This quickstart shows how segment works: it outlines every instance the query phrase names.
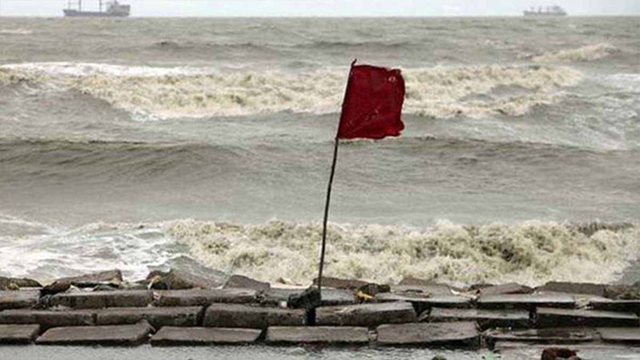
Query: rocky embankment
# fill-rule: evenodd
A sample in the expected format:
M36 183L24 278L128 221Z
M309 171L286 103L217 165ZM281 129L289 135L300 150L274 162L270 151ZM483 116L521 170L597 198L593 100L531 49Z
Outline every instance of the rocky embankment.
M374 284L356 280L324 278L322 294L313 285L309 288L269 284L238 275L231 276L215 271L194 273L172 268L169 272L153 271L144 281L125 282L120 271L115 270L59 279L45 286L31 279L0 278L0 344L129 345L148 343L154 346L236 344L260 343L280 345L317 344L363 346L425 346L476 349L486 347L498 353L520 346L539 346L543 359L572 358L575 348L613 344L640 345L640 284L631 286L553 282L535 289L517 284L481 285L459 288L423 280L408 278L395 285Z

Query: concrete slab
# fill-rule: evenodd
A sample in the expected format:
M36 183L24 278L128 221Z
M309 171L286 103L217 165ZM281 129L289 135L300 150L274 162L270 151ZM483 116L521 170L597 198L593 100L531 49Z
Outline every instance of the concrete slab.
M293 344L306 343L319 343L346 344L369 343L369 332L367 327L339 327L315 326L313 327L272 327L268 328L266 336L266 342L271 343L289 343Z
M390 302L388 303L379 303L339 306L321 307L316 309L316 325L343 326L358 326L371 327L383 324L409 323L417 320L416 312L411 304L407 302Z
M449 286L445 284L438 284L434 283L430 284L425 284L417 283L415 284L404 284L391 286L391 292L396 293L401 295L418 294L428 295L433 296L449 296L453 295Z
M18 309L16 310L8 310L0 312L0 324L39 324L43 330L56 327L75 326L90 326L95 325L94 311L88 310L64 311L37 310L25 309Z
M214 303L228 303L245 304L257 302L257 291L250 289L229 288L231 289L194 290L162 291L156 291L157 299L155 302L156 306L178 306L182 307L189 306L208 306Z
M355 304L357 303L355 295L353 291L340 289L328 288L323 288L321 294L321 306L331 306ZM271 288L271 289L261 292L260 296L260 302L265 305L276 306L283 301L289 302L290 296L302 294L306 289L293 289Z
M640 345L640 328L636 327L630 327L626 328L622 327L623 328L598 328L597 331L601 336L603 341L607 342L618 343L625 343L637 345Z
M557 327L570 327L574 326L595 327L613 327L640 326L640 322L638 316L633 313L624 313L594 310L574 309L537 308L537 325L542 328Z
M40 296L40 290L17 290L15 291L0 291L0 311L8 309L13 309L28 308L32 307L38 303Z
M575 300L572 296L565 294L508 294L506 295L494 295L480 296L476 302L478 308L491 309L520 309L533 310L537 307L568 308L575 308Z
M474 322L456 322L452 323L422 323L394 325L382 325L377 328L378 337L376 342L380 345L448 345L452 346L461 345L467 347L479 347L480 343L480 334Z
M0 345L15 344L29 344L36 338L40 331L40 325L0 325Z
M258 291L262 291L270 289L270 283L266 282L259 281L245 276L239 275L231 275L227 281L222 288L235 288L252 289Z
M605 297L605 284L583 283L561 282L548 282L543 286L536 288L536 292L554 292L574 294L585 294L597 296L601 297Z
M472 304L470 298L466 297L450 295L444 295L430 296L427 294L422 295L420 294L412 294L408 293L404 294L398 293L382 293L375 296L375 301L380 302L397 302L399 301L411 303L416 311L419 314L433 307L450 308L470 308Z
M149 290L131 290L129 291L99 291L71 293L61 293L54 295L51 299L51 306L63 306L78 309L95 309L111 307L147 307L153 300L153 292Z
M255 342L260 336L263 330L234 328L225 328L179 327L171 327L167 326L159 330L151 339L151 346L180 345L199 345L222 344L243 344Z
M640 300L620 300L598 299L592 299L589 304L593 309L600 310L622 312L630 312L638 314L640 313Z
M47 331L35 341L37 344L48 345L137 345L146 342L153 330L149 323L144 322L133 325L109 326L75 327L70 327L54 328Z
M62 278L58 279L53 283L67 283L74 286L82 288L87 287L94 287L100 284L110 283L113 284L120 284L123 280L122 274L120 270L115 269L111 270L98 272L72 277Z
M477 290L478 295L485 295L483 296L492 295L517 294L529 294L533 292L532 288L527 286L515 283L508 283L504 284L486 287Z
M264 307L259 307L235 304L212 304L206 311L203 323L205 327L240 328L244 328L265 329L271 326L301 326L306 325L306 311L301 309L287 309Z
M109 308L96 311L96 325L114 325L135 324L144 319L157 330L165 326L180 327L190 327L199 326L202 322L203 315L204 311L204 307L165 307L161 308L148 307L144 308Z
M595 330L582 328L556 328L554 329L539 329L517 330L496 330L486 333L485 337L490 346L498 342L514 342L568 344L594 341Z
M530 325L530 313L525 310L494 310L472 309L460 309L432 308L430 312L426 312L419 316L418 322L449 322L472 321L477 322L481 329L498 328L528 328Z

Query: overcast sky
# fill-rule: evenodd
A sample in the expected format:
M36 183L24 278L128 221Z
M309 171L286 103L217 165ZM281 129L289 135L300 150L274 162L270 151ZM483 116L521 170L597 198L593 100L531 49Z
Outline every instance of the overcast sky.
M425 0L120 0L132 5L132 16L413 16L520 15L522 10L534 5L545 6L555 4L562 6L572 15L640 15L640 0ZM67 0L0 0L0 15L62 16L62 10L67 4ZM84 9L93 10L98 8L98 0L82 0Z

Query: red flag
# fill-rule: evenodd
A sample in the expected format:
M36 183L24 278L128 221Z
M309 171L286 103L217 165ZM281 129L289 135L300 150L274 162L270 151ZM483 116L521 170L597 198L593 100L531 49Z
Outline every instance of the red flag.
M405 92L405 84L400 70L383 68L367 65L355 65L355 60L351 68L341 115L337 138L345 139L362 138L381 139L387 136L399 136L404 127L401 117L401 113Z

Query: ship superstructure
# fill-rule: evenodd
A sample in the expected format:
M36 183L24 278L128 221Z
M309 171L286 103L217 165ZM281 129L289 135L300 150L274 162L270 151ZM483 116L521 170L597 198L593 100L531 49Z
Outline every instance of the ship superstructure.
M129 5L120 4L117 0L111 1L106 3L106 8L103 12L103 0L99 0L99 11L83 11L82 6L82 0L72 1L70 0L67 9L63 10L65 16L68 17L129 17L131 9Z
M531 7L529 10L525 10L524 13L525 16L568 16L567 12L561 7L557 5L544 7L540 6L536 8L537 7Z

